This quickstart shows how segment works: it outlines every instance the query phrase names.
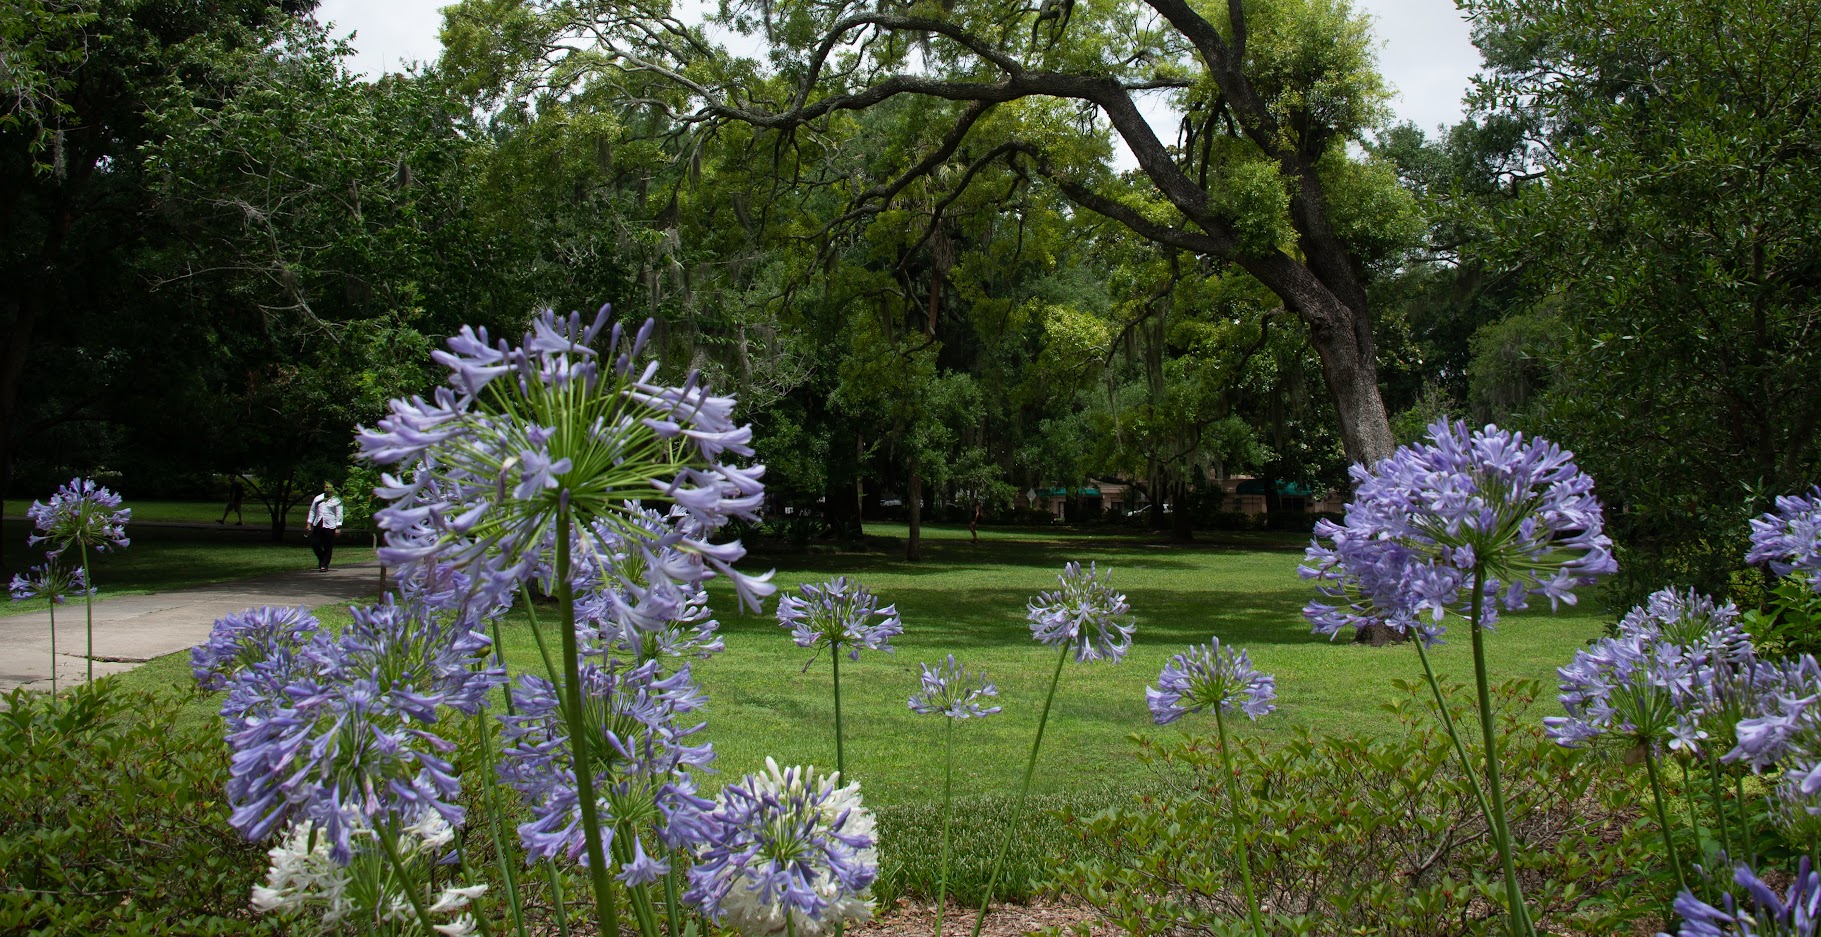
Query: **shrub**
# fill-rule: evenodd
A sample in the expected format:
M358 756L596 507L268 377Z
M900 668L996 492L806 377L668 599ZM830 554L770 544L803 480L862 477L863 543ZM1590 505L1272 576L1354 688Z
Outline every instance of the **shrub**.
M1390 738L1314 737L1304 732L1282 743L1247 742L1236 769L1249 790L1256 830L1250 846L1255 882L1274 934L1478 935L1501 930L1503 914L1498 855L1446 736L1432 726L1425 688L1399 680L1404 697L1388 706L1403 731ZM1547 741L1531 708L1541 686L1533 682L1512 682L1499 689L1502 747L1520 874L1539 929L1606 934L1626 932L1665 906L1669 888L1655 873L1661 863L1629 787L1597 763ZM1164 781L1159 793L1070 822L1081 850L1059 870L1053 889L1094 907L1103 923L1134 933L1250 933L1215 744L1209 739L1189 738L1179 742L1141 741L1143 756Z
M214 720L186 725L177 718L188 697L119 691L109 679L52 697L15 690L0 700L0 845L0 932L42 935L135 934L211 935L278 932L274 922L252 919L246 897L265 871L264 848L246 842L225 823L223 787L228 769Z

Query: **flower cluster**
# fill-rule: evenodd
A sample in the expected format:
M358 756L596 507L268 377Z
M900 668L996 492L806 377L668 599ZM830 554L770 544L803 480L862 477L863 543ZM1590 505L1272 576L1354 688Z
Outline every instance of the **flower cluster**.
M845 649L853 660L858 660L862 649L893 652L888 640L903 633L902 623L894 606L879 607L878 598L863 586L844 577L837 577L821 585L801 584L798 595L785 594L779 598L776 614L780 624L792 628L792 637L800 648L830 647L835 653Z
M1768 512L1751 521L1751 547L1745 558L1747 563L1767 563L1778 575L1804 574L1811 589L1821 593L1821 484L1811 489L1807 496L1780 496L1775 500L1776 512Z
M686 899L700 905L711 918L747 935L818 937L846 923L870 920L872 905L869 889L878 871L874 817L862 804L858 784L839 786L839 775L820 775L812 768L795 767L782 770L768 757L764 772L748 775L723 790L715 805L714 820L723 833L700 852L690 874L691 887Z
M679 387L655 384L656 362L635 368L653 327L650 321L633 337L614 325L606 345L625 351L609 363L592 346L605 327L608 310L605 306L591 323L547 311L537 317L519 346L491 342L485 329L465 328L432 357L449 369L449 384L425 399L393 400L389 415L358 434L362 455L377 464L402 466L378 491L394 503L374 516L387 538L380 560L398 565L441 559L487 576L491 593L509 593L541 564L565 511L580 521L572 529L645 541L650 554L670 548L698 559L711 573L728 577L751 608L772 589L764 580L737 572L731 565L745 553L738 543L711 544L706 536L735 518L755 519L762 502L762 466L740 467L724 460L726 456L751 457L751 428L732 423L733 399L711 396L694 372ZM689 521L668 528L654 541L638 502L642 498L677 506ZM600 552L585 544L583 555Z
M77 477L56 490L47 502L34 501L26 513L39 533L28 538L28 543L49 542L48 555L55 557L71 546L83 546L100 552L127 547L131 543L124 530L132 511L123 507L120 496L92 480Z
M1000 706L982 706L982 699L998 696L997 688L982 674L967 671L958 664L953 654L949 654L936 668L921 663L921 689L909 698L908 705L913 712L928 715L940 715L950 719L982 718L1001 712Z
M289 660L319 632L319 621L302 607L259 606L216 619L207 641L191 649L192 672L201 688L213 691L227 688L238 674L250 668L272 671L279 661ZM280 682L274 688L281 688L284 683Z
M376 837L373 830L362 828L351 834L364 844L353 863L339 863L330 856L329 837L308 821L293 825L268 853L271 862L265 884L252 889L252 907L257 911L292 917L308 912L316 914L327 929L345 923L366 930L381 929L381 925L406 925L407 932L419 921L406 891L417 886L399 880L398 871L384 862L379 849L366 844ZM401 859L409 865L427 866L438 861L452 845L455 831L433 811L398 831L397 844ZM465 909L488 888L483 885L445 887L425 909L432 916L456 915L434 929L445 937L467 937L476 931L476 921Z
M667 677L657 660L631 665L583 663L580 672L585 725L589 728L590 767L604 847L611 848L616 836L627 835L630 858L620 874L625 883L640 886L668 872L667 851L701 846L714 838L718 829L709 815L713 805L699 796L689 768L707 768L714 756L711 745L687 742L703 725L685 726L680 719L701 709L704 701L686 666ZM501 777L521 792L531 809L532 819L519 826L519 834L528 852L541 857L562 856L586 864L587 856L573 746L557 687L542 677L522 675L511 692L517 714L500 717L506 726ZM635 830L651 827L665 848L656 859L647 853Z
M1722 605L1705 596L1665 588L1621 619L1616 634L1577 652L1570 664L1559 669L1561 700L1568 716L1545 718L1548 734L1563 746L1579 746L1606 735L1633 744L1659 745L1667 738L1671 748L1696 749L1709 739L1709 730L1726 731L1709 716L1736 712L1750 701L1743 689L1756 683L1759 669L1748 636L1737 626L1738 612L1730 603Z
M1572 455L1551 443L1491 427L1469 433L1464 424L1441 421L1429 427L1429 441L1403 447L1371 469L1356 465L1351 471L1357 487L1342 524L1320 523L1299 574L1316 581L1325 601L1312 601L1304 611L1318 633L1333 634L1379 622L1404 631L1415 627L1428 642L1439 638L1440 622L1447 611L1464 612L1473 601L1473 579L1481 576L1482 625L1495 623L1498 609L1521 610L1531 596L1546 596L1552 604L1575 601L1574 588L1617 569L1590 478L1573 465Z
M335 640L319 632L293 654L280 642L272 659L240 670L223 711L230 716L230 823L250 839L263 839L287 821L313 823L328 840L328 855L341 865L351 861L355 833L382 823L411 824L433 810L451 825L459 825L465 813L457 801L461 785L445 756L454 746L430 731L444 706L471 713L478 711L490 689L504 681L503 671L482 666L491 644L484 635L465 629L463 621L414 600L402 606L391 602L355 612L355 621Z
M1078 562L1070 562L1059 576L1061 588L1041 593L1027 604L1027 616L1034 638L1048 646L1073 645L1077 663L1104 659L1117 663L1129 649L1135 626L1129 613L1130 607L1124 595L1113 590L1110 584L1110 570L1103 575L1092 565L1084 570Z
M15 602L35 598L44 598L55 604L63 604L67 598L93 595L95 590L87 585L87 577L80 566L66 566L51 558L44 563L30 568L24 573L15 575L9 583L10 595Z
M1785 893L1780 896L1745 864L1737 865L1733 880L1749 897L1749 907L1741 907L1730 892L1722 897L1723 909L1705 903L1686 890L1680 892L1673 906L1682 923L1676 937L1814 937L1821 934L1821 875L1812 868L1810 859L1805 856L1800 860L1795 878Z
M1207 645L1191 646L1188 652L1174 655L1160 673L1158 688L1146 688L1146 699L1156 724L1166 725L1190 713L1197 713L1216 707L1223 711L1239 711L1254 720L1274 710L1275 686L1274 677L1254 669L1245 651L1222 645L1216 636Z
M708 606L707 590L701 585L713 574L698 555L665 545L674 527L686 527L694 523L686 512L674 507L668 517L630 502L625 507L642 535L630 536L599 523L591 536L576 536L576 567L571 577L577 591L576 615L583 653L593 657L618 652L642 661L661 656L708 658L725 649Z

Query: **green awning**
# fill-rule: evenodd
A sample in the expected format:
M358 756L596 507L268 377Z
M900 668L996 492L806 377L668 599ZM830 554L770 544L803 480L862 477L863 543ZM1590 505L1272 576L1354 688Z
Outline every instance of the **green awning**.
M1247 479L1239 482L1236 488L1236 493L1243 495L1264 495L1266 491L1265 481L1259 479ZM1278 493L1282 495L1299 496L1310 496L1314 493L1306 486L1297 482L1279 481L1277 485Z

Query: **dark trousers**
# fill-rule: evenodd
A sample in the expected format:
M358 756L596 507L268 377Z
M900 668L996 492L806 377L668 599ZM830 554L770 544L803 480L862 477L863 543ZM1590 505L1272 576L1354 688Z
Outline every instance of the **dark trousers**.
M319 524L312 526L309 532L309 541L318 561L319 567L325 569L329 567L333 555L336 533L334 529Z

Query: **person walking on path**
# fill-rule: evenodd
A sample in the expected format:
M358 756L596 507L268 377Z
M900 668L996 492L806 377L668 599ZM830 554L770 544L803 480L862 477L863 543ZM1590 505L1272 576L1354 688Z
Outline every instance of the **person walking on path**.
M343 504L331 483L324 481L323 491L312 500L307 517L309 540L319 563L318 571L328 571L333 554L335 539L343 522Z
M233 513L236 517L236 526L243 526L242 507L245 489L237 475L231 482L228 500L222 516L218 521L218 525L225 525L225 520L229 513Z

